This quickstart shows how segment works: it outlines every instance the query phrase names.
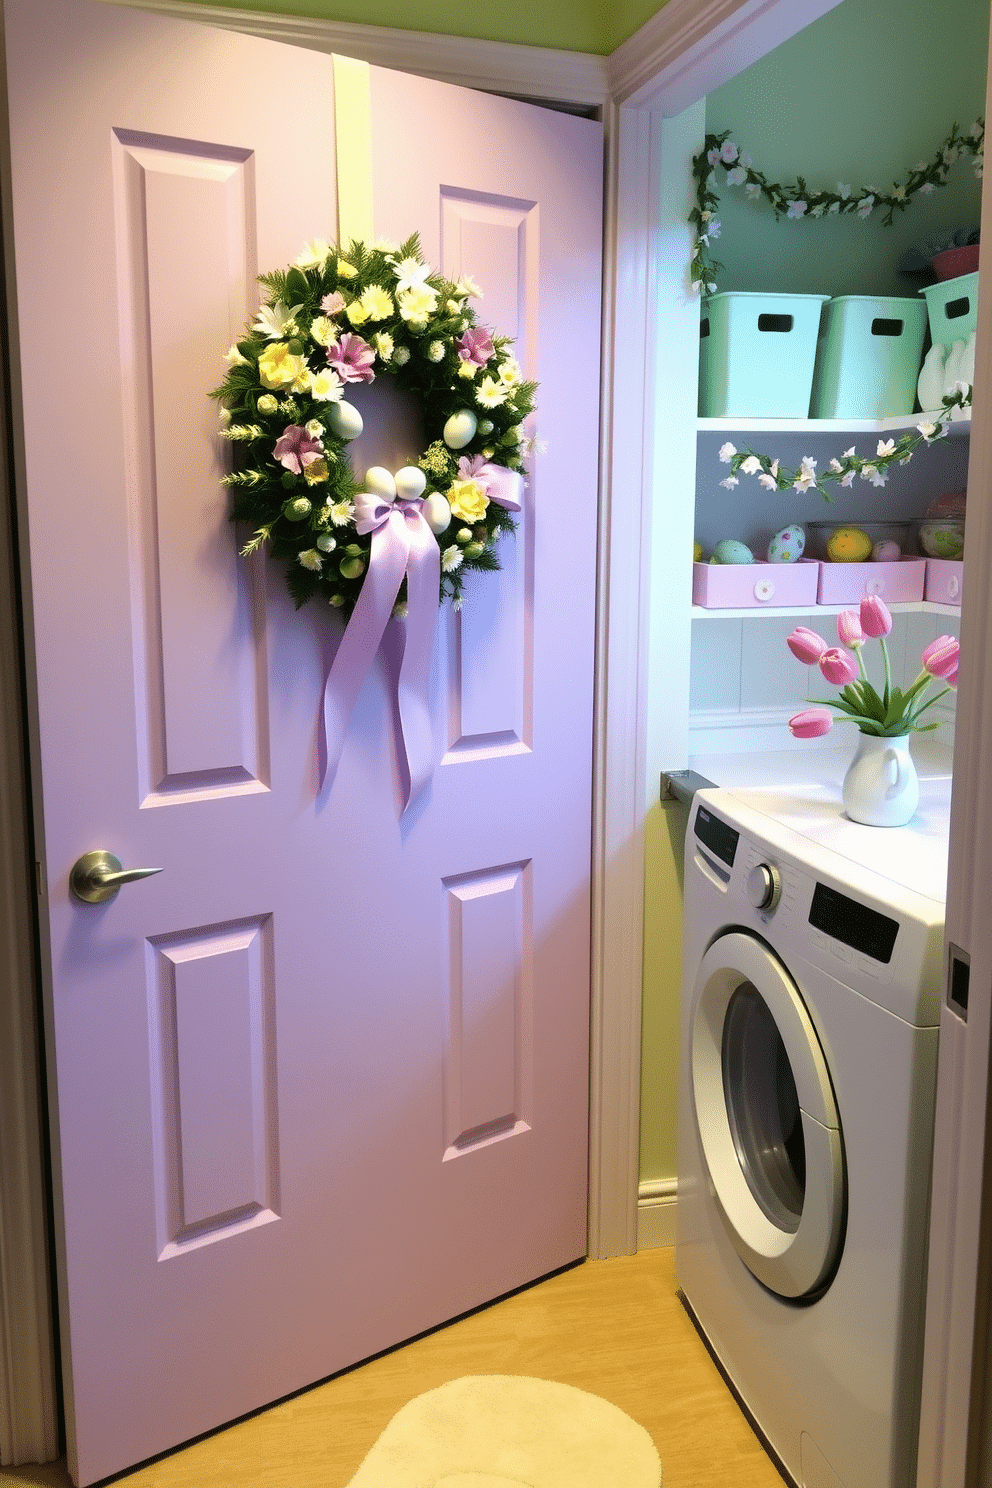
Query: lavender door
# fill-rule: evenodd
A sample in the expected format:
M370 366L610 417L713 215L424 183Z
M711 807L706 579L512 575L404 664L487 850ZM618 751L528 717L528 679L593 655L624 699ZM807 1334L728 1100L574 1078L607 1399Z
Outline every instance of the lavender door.
M307 239L335 233L332 59L84 0L6 0L24 446L23 489L33 602L27 620L35 663L47 1026L70 1471L87 1484L313 1381L579 1256L585 1249L590 766L598 358L601 135L597 125L395 74L371 74L374 230L398 238L419 227L431 261L484 282L483 317L516 337L526 373L540 378L540 456L504 570L441 620L433 685L437 767L432 784L404 816L386 655L361 692L332 792L316 794L320 689L339 634L325 608L293 612L280 572L238 559L218 479L226 456L206 391L221 378L221 355L253 307L255 273L290 263ZM73 861L97 848L163 871L98 906L78 903L67 887ZM393 427L388 409L370 420L369 462Z

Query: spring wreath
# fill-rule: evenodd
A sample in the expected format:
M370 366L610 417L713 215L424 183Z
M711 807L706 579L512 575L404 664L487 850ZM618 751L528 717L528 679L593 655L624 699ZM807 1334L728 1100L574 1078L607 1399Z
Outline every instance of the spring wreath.
M534 408L535 383L524 380L508 339L480 324L469 302L483 293L469 276L451 282L424 262L416 233L401 245L352 243L347 249L320 241L309 242L291 267L259 277L268 297L243 336L227 353L228 374L212 395L221 403L222 433L235 447L234 469L222 479L233 491L232 519L254 528L241 553L248 555L265 545L288 566L288 585L297 607L321 595L349 621L325 687L325 780L333 779L351 709L391 616L407 619L398 697L410 779L408 801L431 772L427 682L439 599L460 603L465 572L500 568L495 546L521 508L523 463L532 446L521 425ZM357 476L347 446L362 433L362 414L346 397L350 387L373 383L378 376L389 377L418 402L427 445L396 472L375 465Z

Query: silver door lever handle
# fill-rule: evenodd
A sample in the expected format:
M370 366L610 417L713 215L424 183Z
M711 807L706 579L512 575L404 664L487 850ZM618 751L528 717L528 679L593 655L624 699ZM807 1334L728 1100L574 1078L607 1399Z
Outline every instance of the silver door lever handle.
M160 868L142 868L124 869L120 861L112 854L104 850L95 850L85 854L78 859L71 870L69 883L71 892L80 902L99 903L114 898L122 885L162 872Z

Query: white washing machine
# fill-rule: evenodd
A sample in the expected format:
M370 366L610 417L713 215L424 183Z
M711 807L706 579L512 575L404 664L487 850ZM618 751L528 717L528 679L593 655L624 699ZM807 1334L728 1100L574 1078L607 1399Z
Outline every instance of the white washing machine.
M678 1166L677 1270L685 1301L737 1393L786 1473L803 1488L910 1488L915 1480L947 848L946 831L950 782L924 781L920 812L909 828L875 829L848 822L834 791L702 790L694 797L687 836Z

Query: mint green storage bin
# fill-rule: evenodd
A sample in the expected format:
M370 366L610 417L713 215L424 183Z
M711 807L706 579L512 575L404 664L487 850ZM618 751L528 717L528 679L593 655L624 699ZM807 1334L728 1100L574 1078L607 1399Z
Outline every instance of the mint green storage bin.
M770 294L755 292L722 292L709 297L702 308L699 413L705 417L741 416L754 417L807 418L821 306L828 296L799 294Z
M919 299L850 295L833 298L823 308L810 408L813 418L880 418L912 413L927 321L926 307Z
M920 292L925 296L932 341L948 348L957 340L967 340L977 327L979 272L974 272L926 287Z

